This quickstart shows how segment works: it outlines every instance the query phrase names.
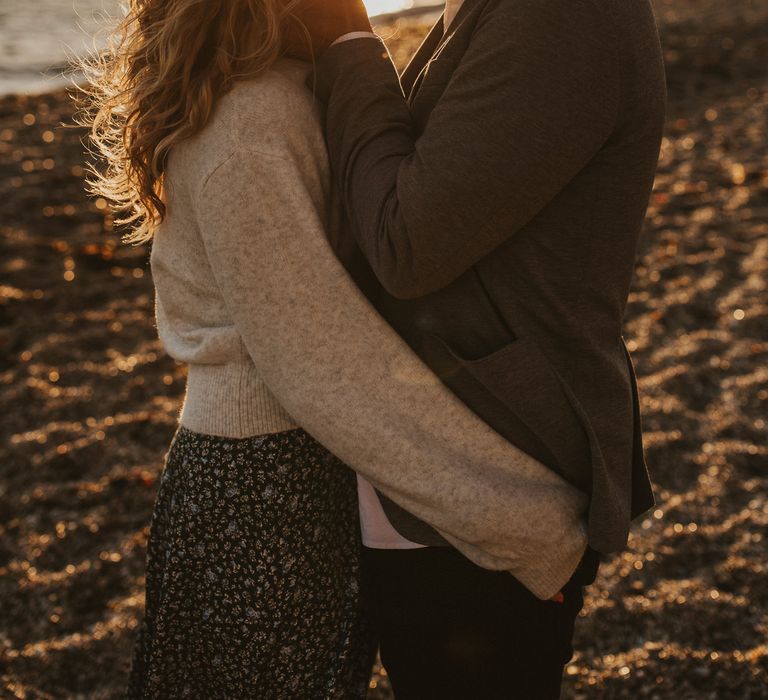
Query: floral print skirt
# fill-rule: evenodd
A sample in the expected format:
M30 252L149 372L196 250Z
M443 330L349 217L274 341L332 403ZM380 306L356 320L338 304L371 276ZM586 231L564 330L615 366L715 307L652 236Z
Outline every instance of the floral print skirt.
M179 428L167 457L151 523L147 556L146 610L135 647L127 694L128 698L260 699L323 700L330 698L365 698L376 646L359 589L360 543L355 474L302 429L242 439L221 438Z

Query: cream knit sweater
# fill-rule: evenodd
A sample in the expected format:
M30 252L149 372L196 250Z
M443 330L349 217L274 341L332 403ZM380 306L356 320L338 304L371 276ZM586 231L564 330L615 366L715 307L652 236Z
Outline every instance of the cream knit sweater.
M243 82L221 100L210 123L200 134L173 149L167 169L167 218L155 235L151 261L157 296L157 322L160 338L171 356L190 365L181 424L194 431L234 438L286 430L300 426L398 504L436 527L459 550L482 567L509 571L542 600L555 594L570 577L586 547L586 495L503 439L447 390L373 308L344 271L326 240L330 178L324 141L312 97L305 87L306 65L284 59L259 79Z

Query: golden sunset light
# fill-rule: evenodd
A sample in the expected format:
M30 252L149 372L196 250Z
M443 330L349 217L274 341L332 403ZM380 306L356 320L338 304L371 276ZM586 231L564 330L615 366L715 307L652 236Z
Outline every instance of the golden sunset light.
M365 4L368 10L370 16L374 16L387 13L394 12L412 7L414 4L413 0L365 0Z
M0 0L0 699L197 700L371 700L508 698L551 700L768 700L768 0Z

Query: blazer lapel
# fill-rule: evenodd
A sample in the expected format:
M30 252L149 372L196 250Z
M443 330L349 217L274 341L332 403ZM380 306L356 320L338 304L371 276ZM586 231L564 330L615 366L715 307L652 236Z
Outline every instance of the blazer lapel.
M413 93L417 88L421 73L428 62L432 57L443 36L443 13L433 26L415 53L402 73L400 79L404 94L410 100Z
M444 29L444 12L433 26L428 34L401 75L401 82L404 93L409 103L413 105L431 63L437 60L452 43L452 38L456 35L461 35L464 39L457 42L465 48L472 34L472 22L469 21L472 16L476 16L488 0L465 0L446 31ZM459 55L463 54L463 49L456 47Z

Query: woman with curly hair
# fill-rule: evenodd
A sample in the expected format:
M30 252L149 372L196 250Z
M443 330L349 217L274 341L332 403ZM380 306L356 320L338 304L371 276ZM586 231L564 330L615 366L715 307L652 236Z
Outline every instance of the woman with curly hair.
M370 485L436 528L459 552L504 577L509 571L544 599L551 596L568 580L584 551L584 494L500 437L454 396L379 315L336 258L329 242L337 229L326 149L312 92L306 87L311 65L284 57L286 42L303 38L292 0L133 0L110 48L89 65L92 139L106 166L93 169L92 188L121 211L132 242L151 242L158 334L171 357L188 364L188 382L180 423L166 460L150 528L146 583L146 610L135 651L128 692L129 698L365 698L377 638L369 619L360 578L361 524L395 548L418 547L388 526Z

